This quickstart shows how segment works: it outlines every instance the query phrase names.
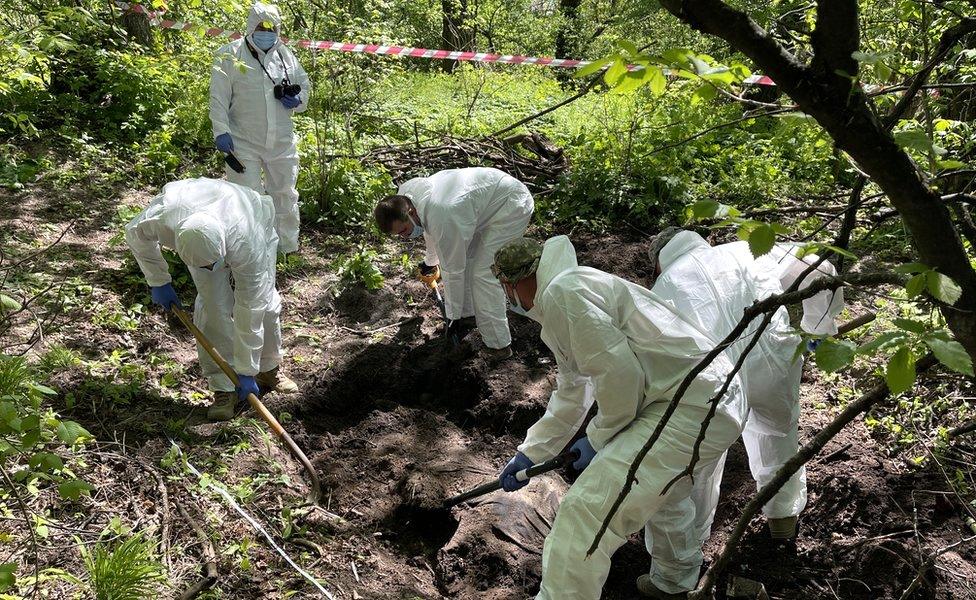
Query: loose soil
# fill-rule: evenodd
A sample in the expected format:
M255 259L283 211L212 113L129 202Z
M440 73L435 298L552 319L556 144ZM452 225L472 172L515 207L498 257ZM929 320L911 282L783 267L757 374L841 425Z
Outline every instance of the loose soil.
M177 395L151 385L163 372L147 361L144 384L128 404L93 399L112 385L127 385L117 369L102 375L76 368L60 371L52 381L62 394L58 410L88 427L101 442L86 460L101 492L77 505L57 509L54 497L45 500L53 518L76 524L78 511L95 511L83 525L96 531L112 516L104 507L125 494L136 504L114 506L135 529L169 527L170 584L175 593L196 579L200 555L192 529L169 504L184 502L217 541L223 598L285 598L287 589L312 598L311 588L258 539L246 552L251 562L246 571L228 544L255 536L246 523L177 468L160 464L174 438L193 461L235 490L246 483L254 492L238 496L295 558L340 598L501 600L529 598L539 586L542 544L573 475L561 471L539 478L516 495L500 492L450 510L440 508L443 499L493 478L515 450L527 427L542 415L555 378L555 364L533 321L512 316L515 358L493 367L483 360L478 332L471 329L458 349L442 338L440 314L423 287L393 261L379 265L388 279L378 293L352 288L339 292L328 262L348 249L348 240L312 230L307 233L297 262L282 269L279 284L285 304L286 371L302 388L298 396L265 398L322 475L324 511L297 508L305 490L300 467L253 422L243 418L227 424L199 424L200 404L207 404L189 337L157 314L144 316L138 331L110 331L73 312L73 325L51 335L46 344L60 343L91 359L123 347L134 362L162 353L185 368ZM896 599L911 583L929 554L972 533L965 522L966 512L937 468L914 469L889 454L859 421L840 434L808 468L809 500L795 544L772 544L759 517L752 522L729 572L761 581L772 598ZM86 276L95 286L94 297L127 305L146 296L124 248L106 245L115 231L104 216L71 231L57 257L65 273ZM624 235L573 235L582 263L643 283L647 275L644 236ZM940 557L911 598L939 600L976 598L976 550L965 545ZM714 532L705 549L707 558L718 551L755 489L741 444L730 449ZM616 554L603 597L610 600L636 599L634 581L650 564L639 533ZM811 370L804 382L802 436L805 440L831 420L840 405L831 384ZM54 219L43 196L23 201L19 213L4 215L4 226L50 238L39 226ZM79 561L54 547L41 553L43 565L76 570ZM168 474L169 501L162 503L154 468ZM284 507L294 507L293 533L284 538ZM124 196L122 203L138 205L148 198L146 193ZM109 456L103 448L116 443L120 451ZM205 397L187 401L194 390Z

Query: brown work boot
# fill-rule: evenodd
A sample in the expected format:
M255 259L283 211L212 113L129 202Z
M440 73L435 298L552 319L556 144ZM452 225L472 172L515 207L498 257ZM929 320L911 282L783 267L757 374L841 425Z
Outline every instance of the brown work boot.
M276 367L266 372L259 373L254 377L262 394L263 395L273 391L282 394L290 394L298 392L298 387L296 383L285 375L281 374L278 367Z
M511 345L509 345L502 348L492 349L494 348L485 348L483 352L489 364L494 365L506 360L513 356Z
M677 593L678 594L665 592L657 588L651 581L651 577L648 573L638 577L636 583L638 591L642 596L659 600L686 600L688 595L687 592Z
M236 392L214 392L214 401L208 409L207 416L210 421L226 421L234 418L238 397Z
M798 520L796 516L781 518L771 518L766 520L770 531L770 535L772 539L783 540L788 540L796 537L796 531Z

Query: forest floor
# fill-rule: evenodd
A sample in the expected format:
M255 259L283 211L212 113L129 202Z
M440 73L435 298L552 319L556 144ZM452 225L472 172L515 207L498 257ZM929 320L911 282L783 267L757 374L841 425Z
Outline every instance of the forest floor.
M303 505L307 485L301 469L249 410L227 424L203 422L208 395L200 378L191 336L174 320L134 305L149 301L137 269L117 237L127 207L142 207L152 195L147 190L97 196L82 190L55 193L39 188L2 197L0 224L24 251L46 247L71 223L71 229L34 269L64 283L57 289L66 313L33 352L40 365L51 348L66 347L78 360L60 361L47 382L59 392L54 408L95 434L73 468L97 489L75 502L60 501L53 490L41 488L30 508L48 526L38 545L48 598L70 597L77 587L56 570L83 573L78 547L144 530L159 541L169 580L163 597L175 597L199 577L202 547L190 521L203 528L217 555L219 579L209 598L315 597L315 591L211 487L222 484L290 556L337 598L502 600L529 597L539 584L542 542L572 474L546 475L516 494L497 493L451 511L439 508L442 499L495 477L534 420L542 414L555 377L555 366L534 322L512 316L515 357L493 368L482 359L477 331L469 332L460 349L451 349L440 336L440 315L423 286L412 278L400 247L391 244L376 262L387 278L382 290L341 289L331 262L354 248L358 240L307 228L300 253L278 272L287 358L282 369L302 387L297 396L265 398L268 406L311 459L322 478L324 496L319 509ZM967 507L947 480L954 468L932 459L919 467L895 453L859 420L840 434L808 468L809 501L795 544L773 545L759 517L752 522L730 571L762 582L772 598L899 599L917 576L925 559L972 533L966 521ZM803 387L802 439L818 432L849 399L876 384L870 373L826 377L808 365ZM646 237L631 232L613 235L572 235L581 262L639 282L646 282ZM966 545L939 555L910 599L976 599L976 550ZM705 547L706 559L719 549L755 489L741 443L730 450L713 534ZM637 598L634 581L650 564L639 533L616 554L603 598L618 600ZM11 515L0 517L0 533L24 536L23 522ZM184 303L192 300L192 286L176 279ZM195 477L173 449L174 444L204 477ZM854 297L852 313L865 309L872 301ZM27 565L29 551L25 547L14 554ZM936 391L939 374L926 381Z

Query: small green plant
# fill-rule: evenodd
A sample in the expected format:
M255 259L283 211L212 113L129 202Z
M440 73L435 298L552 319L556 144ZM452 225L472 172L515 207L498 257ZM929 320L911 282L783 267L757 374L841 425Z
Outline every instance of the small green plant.
M157 586L165 580L163 565L155 557L154 542L146 539L139 533L112 547L100 541L96 545L94 549L88 550L82 545L82 553L88 576L88 587L96 600L141 600L158 597Z
M337 273L340 278L340 285L344 287L355 284L362 284L367 290L377 290L383 286L384 278L374 261L378 256L377 252L361 245L355 253L341 260L337 268Z

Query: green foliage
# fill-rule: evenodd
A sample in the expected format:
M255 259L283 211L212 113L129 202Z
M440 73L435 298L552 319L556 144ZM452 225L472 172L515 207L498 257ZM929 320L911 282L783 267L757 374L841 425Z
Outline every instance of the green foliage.
M130 537L117 544L99 541L91 551L81 544L83 558L88 574L88 585L95 600L142 600L158 597L158 585L165 581L164 568L155 556L155 544L152 540L146 539L141 533Z
M7 471L11 471L14 483L32 493L37 493L42 485L56 485L63 498L74 500L92 488L78 479L62 458L55 452L61 444L70 448L91 438L90 434L77 423L61 419L49 408L43 406L44 398L56 395L55 391L39 383L35 373L23 358L0 355L0 462Z
M378 257L378 253L374 250L361 245L358 250L351 255L341 259L336 267L336 271L340 279L340 285L344 287L349 285L360 284L369 290L376 290L382 287L384 282L384 277L374 262Z
M382 167L368 166L356 159L337 159L328 163L323 173L314 168L300 178L300 190L303 201L302 207L305 221L351 225L365 227L372 223L372 210L378 200L394 191L392 180Z

